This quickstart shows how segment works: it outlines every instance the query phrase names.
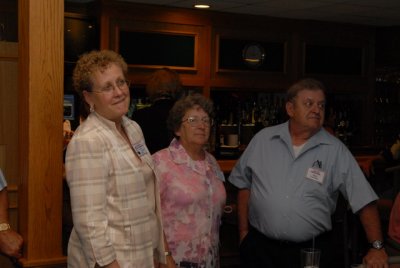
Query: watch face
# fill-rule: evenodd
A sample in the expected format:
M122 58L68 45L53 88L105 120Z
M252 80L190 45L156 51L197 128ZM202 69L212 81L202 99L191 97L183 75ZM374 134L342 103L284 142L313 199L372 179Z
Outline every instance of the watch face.
M383 245L382 241L377 240L372 242L372 247L376 249L380 249L384 246Z
M263 64L265 57L265 53L264 48L260 45L256 43L252 43L245 46L243 50L242 56L244 63L248 66L252 68L257 68Z

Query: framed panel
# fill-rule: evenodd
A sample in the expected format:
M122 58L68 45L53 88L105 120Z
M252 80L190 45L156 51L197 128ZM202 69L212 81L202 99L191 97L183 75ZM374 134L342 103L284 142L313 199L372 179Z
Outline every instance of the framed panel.
M284 73L285 71L286 42L273 42L235 39L218 37L217 40L217 69L219 72L224 71L259 71L279 73Z
M108 35L109 48L118 52L124 57L130 68L141 69L157 69L163 67L167 67L188 73L199 73L199 66L203 64L205 60L204 57L200 57L202 51L206 44L208 28L203 25L197 25L189 23L178 23L155 21L139 20L131 19L115 18L110 20L109 37Z
M198 67L197 56L199 38L196 32L177 31L160 29L158 30L143 30L125 26L123 27L115 26L115 40L114 44L115 50L121 54L127 62L129 67L152 68L168 67L179 70L196 71Z
M305 74L325 74L340 75L361 76L364 72L363 68L364 62L364 49L361 47L344 47L324 45L304 44L304 70Z

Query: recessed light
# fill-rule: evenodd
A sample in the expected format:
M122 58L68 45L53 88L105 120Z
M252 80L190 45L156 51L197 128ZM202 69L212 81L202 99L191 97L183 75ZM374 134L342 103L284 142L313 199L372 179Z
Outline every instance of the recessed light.
M210 3L212 2L209 0L195 0L194 3L194 7L196 8L203 9L207 9L211 7Z
M210 5L206 4L195 4L194 6L195 8L204 9L210 8Z

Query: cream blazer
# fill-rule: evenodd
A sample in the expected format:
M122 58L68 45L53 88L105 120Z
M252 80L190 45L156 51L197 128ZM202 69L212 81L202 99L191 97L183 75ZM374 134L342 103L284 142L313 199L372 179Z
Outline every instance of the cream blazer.
M131 142L132 148L126 143L115 127L115 123L104 118L93 112L89 116L76 131L68 146L66 156L66 178L70 189L72 213L74 226L70 238L68 246L68 267L90 268L95 267L96 263L101 266L107 265L116 259L123 268L153 268L153 258L165 263L162 222L160 210L159 181L156 176L155 187L156 211L158 230L151 229L149 201L146 192L146 187L142 172L133 162L134 155L133 148L142 161L151 167L155 171L151 156L145 144L142 132L137 123L124 116L122 124ZM159 234L159 242L154 250L152 236L156 230Z

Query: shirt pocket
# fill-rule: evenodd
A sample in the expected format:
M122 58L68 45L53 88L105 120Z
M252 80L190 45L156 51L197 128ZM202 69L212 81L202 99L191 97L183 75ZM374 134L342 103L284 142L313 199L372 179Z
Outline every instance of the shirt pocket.
M317 182L310 179L304 178L305 181L302 186L300 199L303 200L303 204L307 207L312 208L318 207L320 208L324 208L329 210L333 208L335 202L331 197L326 185Z

